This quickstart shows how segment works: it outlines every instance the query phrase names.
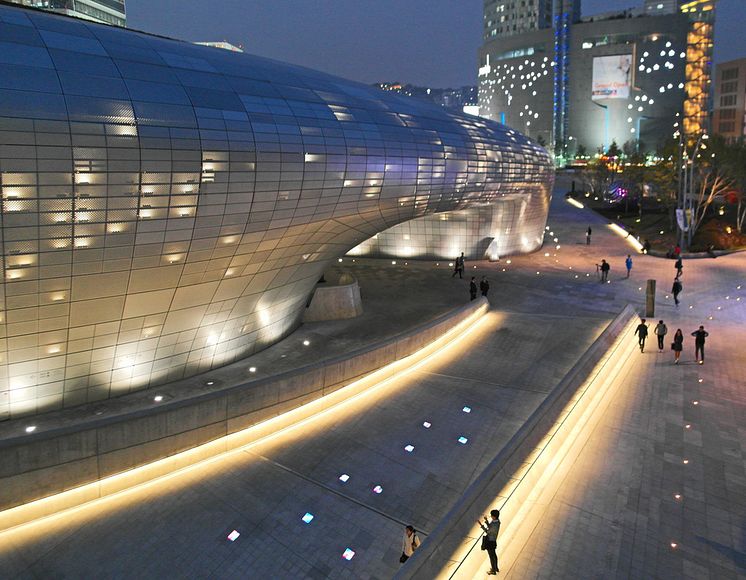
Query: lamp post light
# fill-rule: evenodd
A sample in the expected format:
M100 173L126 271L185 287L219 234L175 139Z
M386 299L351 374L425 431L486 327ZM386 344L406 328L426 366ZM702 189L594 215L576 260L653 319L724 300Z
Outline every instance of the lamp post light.
M604 109L604 151L608 151L610 146L609 139L609 135L610 113L608 105L604 105L594 101L590 101L595 105L600 107Z

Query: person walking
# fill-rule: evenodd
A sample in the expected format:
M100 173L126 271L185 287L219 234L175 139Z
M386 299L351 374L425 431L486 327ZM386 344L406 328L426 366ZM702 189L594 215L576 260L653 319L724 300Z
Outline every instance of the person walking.
M494 509L490 511L490 519L484 516L484 523L478 520L476 521L480 527L486 534L483 539L482 548L487 551L490 562L490 570L486 573L489 575L495 575L499 572L498 561L496 550L497 544L497 538L500 528L499 510Z
M470 299L472 300L476 299L477 295L477 285L475 277L472 277L470 283Z
M683 288L682 284L677 276L673 283L672 288L672 292L674 299L676 308L679 306L679 301L678 297L681 292Z
M673 342L671 346L674 353L674 360L675 364L678 364L681 353L683 349L683 341L684 339L682 330L679 328L674 335Z
M591 240L592 230L590 226L587 228L586 235L586 244L589 245L591 244Z
M458 274L460 279L462 279L465 266L465 262L464 253L462 252L460 256L456 258L455 263L454 271L452 275L452 278Z
M678 256L675 263L675 267L677 271L676 276L677 278L683 275L683 262L681 256Z
M413 526L407 525L405 528L402 544L402 553L400 557L400 563L404 563L412 556L414 552L421 544L416 531Z
M667 327L661 319L654 329L654 334L656 335L658 343L659 352L663 352L664 344L664 338L667 333Z
M633 262L631 256L632 255L628 255L625 261L626 271L627 269L627 276L625 277L629 278L633 264Z
M610 270L610 266L608 262L604 259L603 258L600 266L601 278L601 283L608 281L608 275Z
M705 339L710 335L701 324L698 329L690 334L695 337L695 357L700 365L704 365L704 355Z
M481 291L481 295L485 297L487 296L490 286L488 281L485 276L483 276L480 282L479 287Z
M648 325L646 325L646 319L641 319L641 323L636 327L635 334L638 335L638 341L641 352L644 352L645 341L648 334Z

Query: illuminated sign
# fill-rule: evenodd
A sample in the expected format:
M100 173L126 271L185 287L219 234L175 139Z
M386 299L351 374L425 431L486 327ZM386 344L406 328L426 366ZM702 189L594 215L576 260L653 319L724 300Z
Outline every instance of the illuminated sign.
M629 98L632 81L632 54L627 54L610 56L594 57L593 62L592 93L592 100L613 99L625 99Z

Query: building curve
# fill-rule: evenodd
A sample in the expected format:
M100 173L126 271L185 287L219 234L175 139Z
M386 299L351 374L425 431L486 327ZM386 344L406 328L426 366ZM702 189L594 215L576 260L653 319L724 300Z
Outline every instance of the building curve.
M436 107L297 66L3 4L0 8L0 185L2 189L1 238L3 265L0 359L0 419L76 405L183 378L240 359L281 339L299 324L308 296L328 263L371 236L401 222L437 212L458 210L520 194L527 200L526 222L546 222L553 172L547 152L515 131L479 118L449 113Z

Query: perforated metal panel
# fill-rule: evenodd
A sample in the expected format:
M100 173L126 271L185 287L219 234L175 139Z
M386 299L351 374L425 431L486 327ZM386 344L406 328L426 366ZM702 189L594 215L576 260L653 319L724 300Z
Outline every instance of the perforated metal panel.
M201 372L245 356L282 338L297 326L311 290L328 262L376 233L401 222L435 212L462 209L510 195L526 196L526 223L545 221L552 173L546 152L520 135L492 122L448 113L441 109L317 72L265 59L0 5L0 64L24 74L0 76L0 170L3 272L0 365L0 418L31 413L103 399Z

